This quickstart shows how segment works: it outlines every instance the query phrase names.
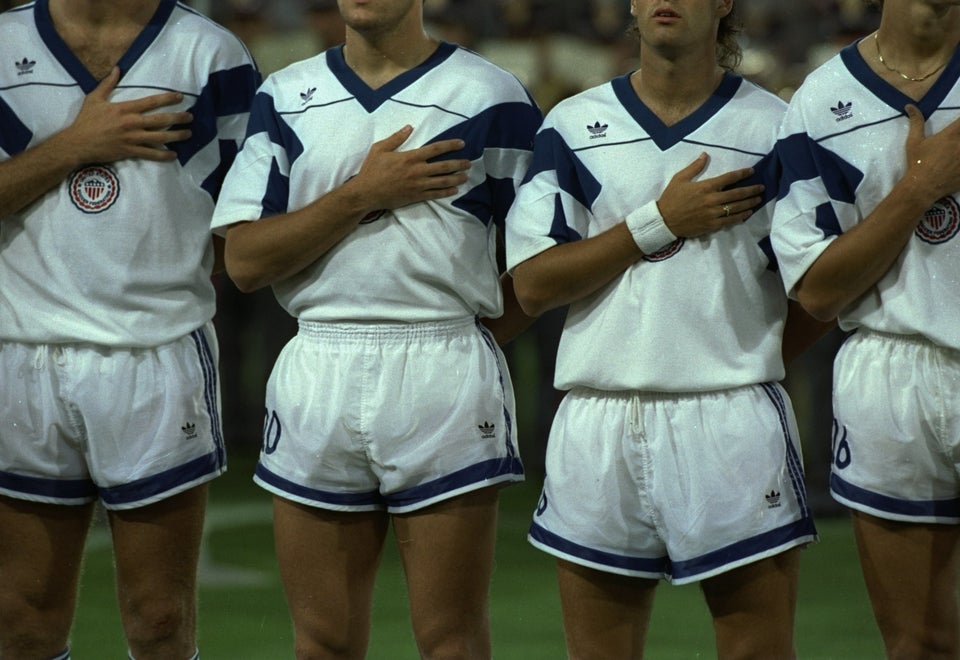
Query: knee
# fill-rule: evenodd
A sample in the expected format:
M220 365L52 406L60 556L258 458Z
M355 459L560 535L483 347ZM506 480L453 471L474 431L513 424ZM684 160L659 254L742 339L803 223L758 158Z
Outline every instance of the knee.
M15 658L50 657L62 651L67 643L72 617L72 607L38 607L22 597L9 594L0 594L0 658Z
M195 628L195 606L192 599L167 598L155 596L128 600L123 604L126 634L132 648L147 648L172 642L182 641L185 648L193 648L193 635Z
M955 630L928 630L905 631L899 635L892 636L885 641L887 657L891 660L912 660L916 658L924 658L930 660L955 660L960 654L960 643L958 643L957 634Z
M462 625L451 625L441 622L419 626L414 632L421 657L428 660L488 660L491 656L491 647L489 627L484 620Z

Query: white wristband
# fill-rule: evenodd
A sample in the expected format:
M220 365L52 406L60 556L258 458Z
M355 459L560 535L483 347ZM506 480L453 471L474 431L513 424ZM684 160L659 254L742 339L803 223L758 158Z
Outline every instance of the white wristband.
M669 229L665 223L654 200L627 215L626 224L636 244L645 255L652 254L674 242L678 239Z

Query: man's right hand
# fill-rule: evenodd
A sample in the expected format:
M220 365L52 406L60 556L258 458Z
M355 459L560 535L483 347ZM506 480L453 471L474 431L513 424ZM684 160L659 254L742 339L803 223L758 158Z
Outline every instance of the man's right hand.
M111 102L109 98L120 80L120 69L115 67L85 99L80 111L73 124L62 132L60 137L83 163L106 163L132 158L156 161L168 161L176 159L176 153L165 148L166 144L190 139L191 131L184 127L194 119L189 112L153 112L182 102L183 95L176 92L166 92L124 102Z
M410 136L413 130L411 126L406 126L395 133L372 145L358 173L347 185L362 186L371 209L395 209L419 202L453 196L458 193L458 187L468 180L467 172L472 162L464 159L451 159L427 162L438 157L464 148L465 143L458 139L444 140L406 151L397 151Z
M731 187L754 173L752 167L731 171L712 178L699 181L692 180L707 166L708 156L702 153L695 161L675 174L657 202L660 213L666 225L675 236L688 238L703 235L746 220L762 200L763 185Z

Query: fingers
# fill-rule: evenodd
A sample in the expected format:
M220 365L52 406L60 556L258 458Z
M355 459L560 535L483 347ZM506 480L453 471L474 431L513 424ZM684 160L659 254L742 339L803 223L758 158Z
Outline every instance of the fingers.
M906 149L908 154L925 138L925 120L921 111L914 104L908 104L904 108L909 121L909 130L906 145Z
M408 124L391 135L384 139L374 143L371 148L371 151L391 152L399 149L412 133L413 127Z
M706 186L718 190L722 190L730 187L754 174L754 168L742 168L744 169L733 170L717 176L713 178L704 180L702 183Z
M689 181L691 180L703 171L707 164L709 159L707 153L701 153L696 160L676 173L673 178L677 180L684 180Z
M101 80L97 86L89 96L93 97L98 100L107 101L110 95L114 90L120 78L120 68L115 66L106 77Z

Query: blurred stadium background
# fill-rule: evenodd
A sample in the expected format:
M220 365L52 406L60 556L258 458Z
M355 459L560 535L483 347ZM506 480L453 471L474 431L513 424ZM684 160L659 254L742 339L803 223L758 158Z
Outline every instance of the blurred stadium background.
M231 458L230 474L214 483L202 574L200 637L204 660L275 660L292 657L292 639L273 558L268 497L249 482L262 427L264 385L275 357L297 326L277 305L270 290L241 295L224 276L216 277L221 302L216 320L221 346L223 417ZM636 43L627 32L629 0L425 0L429 31L436 36L468 46L520 77L546 112L562 98L636 68ZM541 660L564 657L552 561L524 544L525 528L538 494L548 425L561 395L552 388L553 358L563 320L563 310L546 314L536 325L506 348L517 390L519 439L528 474L527 484L505 491L493 608L495 658ZM831 362L842 336L837 330L789 367L786 383L799 417L810 493L823 540L804 554L797 641L801 658L881 658L878 635L872 623L846 517L828 496ZM851 41L874 30L879 19L863 0L739 0L738 9L744 24L742 74L788 100L808 72ZM334 0L194 0L188 3L231 29L247 43L265 75L341 42L344 28ZM103 529L93 530L74 641L75 659L96 660L125 657L113 602L109 546ZM654 658L709 658L713 655L708 616L695 587L661 588L647 656ZM416 658L403 603L403 582L395 552L386 556L380 581L371 658ZM24 3L0 0L0 10Z

